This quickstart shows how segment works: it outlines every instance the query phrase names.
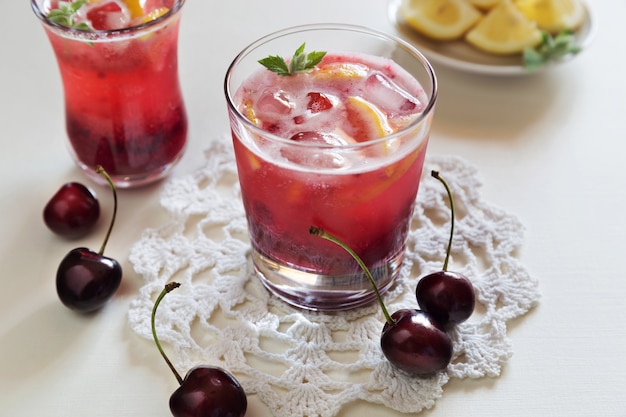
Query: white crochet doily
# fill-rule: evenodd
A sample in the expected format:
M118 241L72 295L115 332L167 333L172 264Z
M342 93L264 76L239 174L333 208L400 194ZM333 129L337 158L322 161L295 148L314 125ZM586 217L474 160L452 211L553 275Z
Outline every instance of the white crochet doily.
M481 200L478 192L481 185L476 169L458 157L427 156L404 261L397 284L384 297L390 313L401 308L417 308L415 289L419 276L441 269L449 236L450 214L446 189L429 174L433 168L439 170L451 187L457 210L450 268L471 278L477 293L477 308L472 318L452 331L454 358L446 371L428 378L410 377L395 370L384 358L379 342L384 320L378 304L333 314L309 312L290 307L267 292L255 275L248 256L249 244L234 159L228 140L215 141L206 152L206 165L190 176L170 179L162 192L161 204L170 214L170 220L160 228L147 230L131 250L130 261L144 282L128 313L130 327L142 337L151 338L150 318L154 301L168 281L178 281L182 286L164 298L157 315L157 331L163 344L170 346L172 363L184 374L192 365L203 364L221 366L234 374L249 395L256 394L269 408L275 417L334 417L345 404L358 400L380 404L403 413L416 413L433 406L450 378L496 377L512 354L512 346L506 332L507 321L525 314L539 299L538 284L516 257L515 251L522 243L523 226L515 217Z

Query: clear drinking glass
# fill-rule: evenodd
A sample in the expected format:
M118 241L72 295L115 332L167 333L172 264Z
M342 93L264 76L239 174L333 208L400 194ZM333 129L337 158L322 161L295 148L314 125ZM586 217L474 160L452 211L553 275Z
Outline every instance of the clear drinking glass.
M187 117L179 82L177 56L180 12L186 0L150 0L141 8L138 1L122 2L88 2L79 8L74 18L76 22L88 22L97 30L82 30L58 24L48 18L49 12L63 3L56 0L31 0L32 9L40 20L54 50L63 84L64 92L66 126L70 152L77 165L95 181L102 183L102 177L94 171L98 165L102 165L119 188L148 184L165 176L177 162L184 152L187 136ZM135 10L129 10L128 4L136 5Z
M364 261L374 276L380 291L385 292L393 283L402 261L424 160L437 94L436 76L425 57L412 46L394 37L359 26L329 24L293 27L263 37L245 48L230 65L225 78L225 90L243 202L246 213L254 265L259 277L268 289L292 305L313 310L342 310L362 305L376 299L373 286L350 255L333 243L309 234L309 226L320 227L348 244ZM306 44L306 51L328 51L323 61L311 71L293 76L280 76L263 68L257 61L270 55L290 58L301 44Z

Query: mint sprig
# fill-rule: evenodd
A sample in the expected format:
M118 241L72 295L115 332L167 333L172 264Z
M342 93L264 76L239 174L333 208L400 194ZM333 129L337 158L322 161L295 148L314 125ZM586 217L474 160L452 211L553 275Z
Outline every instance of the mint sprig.
M58 9L54 9L49 12L47 16L48 20L55 23L69 28L90 31L91 27L85 22L75 23L75 15L82 6L88 2L88 0L77 0L73 2L69 1L60 1Z
M289 76L299 72L305 72L314 68L323 58L327 53L314 51L307 54L304 53L305 43L303 43L295 52L288 64L283 57L277 56L269 56L258 61L258 62L269 70L276 73L280 76Z
M550 62L555 61L571 54L575 54L581 51L581 47L577 44L575 34L570 30L564 30L554 37L546 32L542 32L542 40L540 44L533 48L528 48L523 51L523 60L525 68L531 72Z

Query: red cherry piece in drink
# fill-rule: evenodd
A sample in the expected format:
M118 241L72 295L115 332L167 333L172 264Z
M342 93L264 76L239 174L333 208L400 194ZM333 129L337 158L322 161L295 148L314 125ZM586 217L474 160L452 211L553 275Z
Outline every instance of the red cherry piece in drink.
M424 311L411 309L401 309L392 314L392 323L387 322L383 328L381 339L381 348L385 356L393 366L399 369L414 375L429 375L444 370L450 363L453 351L453 345L451 339L443 327Z
M117 196L115 187L110 177L99 165L95 171L104 176L112 189L114 200L114 208L112 218L106 236L98 253L86 248L77 248L70 251L61 262L57 270L56 281L57 294L64 305L73 310L83 313L92 312L102 307L113 295L120 285L122 276L122 268L116 260L107 257L103 254L114 224L117 210Z
M331 101L328 97L321 93L317 92L310 92L306 95L309 97L309 102L306 108L312 113L316 113L327 110L332 109L333 105Z
M49 229L55 233L67 238L78 238L87 234L92 228L98 220L100 213L100 207L98 201L94 192L81 183L71 182L63 185L53 196L46 205L43 212L43 216L44 222Z
M122 268L116 260L101 255L86 248L77 248L70 251L61 262L57 271L56 287L58 296L64 305L73 310L83 313L87 313L100 309L116 292L121 282L122 274Z
M416 290L416 295L420 308L429 314L436 320L443 325L452 324L458 324L467 320L473 313L475 306L475 294L473 286L469 279L460 273L448 271L440 271L425 276L418 282Z
M170 397L170 410L175 417L244 417L247 407L247 400L244 390L236 379L228 372L218 367L204 366L198 366L189 370L182 383Z
M105 30L118 29L118 27L111 27L112 19L115 19L115 16L119 16L122 12L121 7L117 3L113 2L109 2L94 8L90 10L87 14L87 18L91 23L93 29L98 30Z

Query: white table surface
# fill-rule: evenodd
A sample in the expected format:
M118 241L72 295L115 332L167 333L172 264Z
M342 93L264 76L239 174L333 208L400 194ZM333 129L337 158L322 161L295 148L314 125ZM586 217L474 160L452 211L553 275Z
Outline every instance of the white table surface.
M597 32L591 47L574 60L551 71L529 77L499 78L467 74L437 67L441 92L428 153L461 155L478 168L484 180L483 198L518 216L528 229L519 257L540 283L542 298L538 307L509 326L515 353L499 378L471 381L450 381L441 399L423 416L626 416L626 220L626 176L624 172L626 149L626 56L624 43L626 4L623 0L592 0ZM0 0L3 10L0 37L0 415L25 417L170 416L167 401L176 384L152 343L131 333L126 320L128 305L141 283L128 261L128 250L146 228L162 225L166 214L157 201L163 184L120 193L119 217L106 254L121 261L125 272L124 283L115 299L96 315L84 317L65 309L57 299L53 280L59 260L76 244L51 235L42 222L42 208L63 182L84 179L66 153L61 84L52 50L27 0ZM181 78L190 118L189 147L173 176L187 175L201 166L207 142L226 133L228 121L222 91L223 76L230 61L241 48L264 33L296 24L330 21L360 24L391 32L384 0L319 0L312 2L285 0L238 0L227 2L188 0L183 17L180 40ZM373 415L394 416L398 414L369 404L353 404L341 416ZM98 249L108 221L101 220L98 230L79 243ZM265 408L252 396L247 417L268 416ZM104 188L96 188L104 208L111 204L110 193Z

